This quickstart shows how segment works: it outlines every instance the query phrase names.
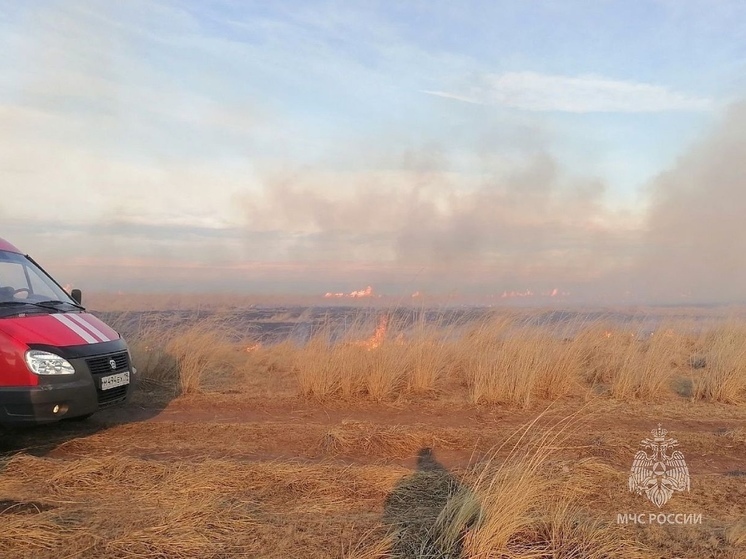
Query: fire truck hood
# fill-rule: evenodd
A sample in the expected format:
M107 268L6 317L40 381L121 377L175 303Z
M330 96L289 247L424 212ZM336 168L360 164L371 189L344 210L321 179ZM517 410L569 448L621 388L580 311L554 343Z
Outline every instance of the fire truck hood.
M32 314L0 319L0 330L18 341L28 345L37 344L62 347L109 342L120 338L119 334L93 315L83 312L68 312L66 313Z

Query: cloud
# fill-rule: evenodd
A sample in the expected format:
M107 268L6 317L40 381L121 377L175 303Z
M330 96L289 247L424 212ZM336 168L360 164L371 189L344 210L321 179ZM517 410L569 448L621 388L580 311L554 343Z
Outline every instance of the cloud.
M458 88L454 92L442 91L423 91L428 94L466 102L489 105L500 105L530 111L554 111L578 113L599 112L650 112L673 111L710 111L714 105L711 99L689 96L661 86L628 81L622 81L591 75L575 77L543 74L532 72L511 72L498 75L490 74L480 77L477 82Z

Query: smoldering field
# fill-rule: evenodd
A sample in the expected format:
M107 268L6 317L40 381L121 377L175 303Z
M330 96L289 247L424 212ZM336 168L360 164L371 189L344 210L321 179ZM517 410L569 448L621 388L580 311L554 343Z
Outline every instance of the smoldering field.
M737 310L668 308L630 311L549 311L531 310L240 306L232 305L145 310L143 305L97 312L127 335L140 379L134 402L123 408L102 411L89 420L5 434L0 487L0 549L5 557L91 557L526 558L743 557L746 552L746 415L746 322ZM660 422L679 443L691 475L691 490L675 493L661 509L627 489L629 470L640 443ZM663 513L701 519L701 524L617 524L617 515Z

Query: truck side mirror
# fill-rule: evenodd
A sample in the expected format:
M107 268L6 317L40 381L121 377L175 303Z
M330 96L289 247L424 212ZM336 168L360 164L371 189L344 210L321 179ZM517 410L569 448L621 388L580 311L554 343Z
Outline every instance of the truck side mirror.
M72 289L71 293L70 294L73 300L78 304L82 304L82 293L80 289Z

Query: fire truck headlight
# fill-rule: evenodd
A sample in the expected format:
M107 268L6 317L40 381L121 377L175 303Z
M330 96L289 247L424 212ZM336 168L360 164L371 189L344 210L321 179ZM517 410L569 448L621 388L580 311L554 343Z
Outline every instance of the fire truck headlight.
M75 373L73 366L65 359L59 356L49 352L37 350L28 350L25 355L25 359L30 371L38 375L66 375Z

